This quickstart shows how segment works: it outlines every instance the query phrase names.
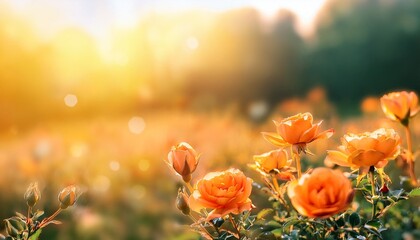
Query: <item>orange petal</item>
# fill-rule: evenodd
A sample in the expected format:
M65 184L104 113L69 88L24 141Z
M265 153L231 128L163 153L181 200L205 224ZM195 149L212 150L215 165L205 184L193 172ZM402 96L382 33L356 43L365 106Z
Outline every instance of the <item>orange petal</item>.
M347 155L342 152L333 150L329 150L328 152L327 150L327 156L325 160L328 163L333 163L338 165L343 166L351 167L352 165L348 160L348 155Z
M290 144L285 141L284 141L282 137L276 133L262 132L263 136L267 141L276 146L283 147L290 146Z
M334 133L334 129L330 129L326 130L320 133L316 136L314 140L319 139L327 139L331 137Z
M352 164L363 167L367 167L376 165L378 162L384 160L385 156L383 153L373 150L369 150L365 151L356 151L350 155L349 160L350 160Z

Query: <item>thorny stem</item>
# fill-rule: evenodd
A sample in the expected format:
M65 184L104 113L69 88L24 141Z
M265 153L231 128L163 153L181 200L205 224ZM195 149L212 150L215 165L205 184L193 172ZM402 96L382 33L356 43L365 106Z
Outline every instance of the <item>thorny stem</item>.
M417 179L415 173L414 162L412 148L411 134L408 123L406 126L405 124L405 132L407 144L408 157L407 160L409 168L409 173L411 180L411 182L413 186L417 186Z
M283 198L284 197L280 194L279 190L280 192L280 187L278 183L277 178L273 177L273 184L275 192L276 193L275 196L281 203L282 205L286 207L287 210L289 210L289 208L287 204Z
M374 168L372 165L369 170L369 174L371 185L371 189L372 211L372 221L375 217L376 213L376 206L375 191L375 187L374 172Z
M213 238L213 237L203 225L200 225L202 224L198 222L198 221L193 215L189 214L188 216L192 219L190 220L193 220L193 222L197 223L212 240Z
M241 236L240 231L237 224L236 223L233 218L231 214L229 214L229 219L233 225L236 230L238 235L238 239L241 239Z
M298 180L301 176L301 161L298 149L296 153L293 149L293 145L291 151L292 153L292 158L294 161L295 159L297 172L298 176Z
M220 236L220 232L218 227L211 221L208 222L213 226L216 231L218 235L219 238Z
M60 207L56 212L55 212L49 217L45 219L40 223L39 228L40 228L44 227L47 223L54 219L62 210Z
M32 207L30 206L28 206L27 220L27 224L31 223L30 222L30 219L32 211Z
M278 182L276 177L273 177L273 181L274 189L278 194L279 192L280 186L279 188Z
M28 235L29 237L32 233L31 232L31 219L32 207L30 206L28 206L28 210L26 222L28 227Z

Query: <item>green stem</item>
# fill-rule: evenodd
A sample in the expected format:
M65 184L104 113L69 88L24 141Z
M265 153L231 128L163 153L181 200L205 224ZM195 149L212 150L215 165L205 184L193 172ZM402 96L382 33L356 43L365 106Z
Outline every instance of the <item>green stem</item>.
M418 185L417 183L417 179L415 173L415 169L412 149L411 132L409 128L409 124L405 125L405 132L407 144L407 152L408 150L407 157L407 161L409 168L409 173L412 185L416 187Z
M218 235L219 238L221 234L220 235L220 231L218 227L211 221L208 222L213 226L216 231Z
M231 214L229 214L229 219L233 225L236 230L238 235L238 239L241 239L241 236L240 231L237 224L236 223L233 218Z
M32 234L31 229L31 219L32 207L30 206L28 206L28 210L26 222L27 223L28 235L29 237Z
M280 187L279 185L276 177L273 177L273 185L275 193L275 194L274 198L275 196L279 201L286 209L288 212L289 210L289 209L288 205L284 199L282 194L280 194Z
M296 163L296 166L298 177L299 180L301 176L301 161L298 149L296 153L293 149L293 145L291 148L292 156L292 161L293 159Z
M193 216L190 214L191 215L187 215L191 218L192 221L193 219L193 222L197 223L208 236L212 239L214 239L213 237L203 225L200 224L202 223L198 223L197 219Z
M38 228L39 229L43 227L55 218L62 210L60 207L56 212L55 212L49 217L43 220L40 224Z
M371 185L371 191L372 209L372 220L374 219L376 214L376 210L375 187L374 171L374 167L372 165L369 170L369 174Z
M194 189L189 181L188 183L187 181L186 185L191 195L194 191Z
M29 224L31 220L32 207L30 206L28 206L27 219L27 224Z
M275 192L278 194L279 192L280 186L279 188L278 182L276 177L273 177L273 183Z

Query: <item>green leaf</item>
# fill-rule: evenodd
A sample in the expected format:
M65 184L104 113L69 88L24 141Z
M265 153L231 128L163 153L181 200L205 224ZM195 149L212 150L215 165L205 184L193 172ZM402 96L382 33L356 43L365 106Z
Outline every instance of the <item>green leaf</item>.
M18 212L15 212L16 216L22 219L27 219L25 218L27 217L22 214Z
M296 224L297 223L301 222L300 221L299 219L289 219L291 220L287 220L283 226L283 230L284 229Z
M416 197L420 196L420 188L415 188L417 189L414 189L411 191L410 192L408 195L410 197Z
M269 215L274 213L274 210L270 208L268 208L261 210L257 215L257 219L264 219Z
M256 239L257 240L276 240L276 239L275 235L271 232L264 232L260 234Z
M382 226L381 222L378 220L370 220L372 221L368 221L365 225L365 227L369 228L373 228L377 230L378 229Z
M40 229L36 231L35 234L34 234L27 240L37 240L39 238L39 234L40 235L42 230Z
M348 221L352 227L355 227L360 225L361 221L359 214L355 212L354 212L349 216Z
M271 231L276 237L281 237L283 232L282 229L278 228L279 229L275 229Z
M33 216L33 220L36 220L44 214L44 211L41 211L39 210L35 212Z
M277 229L282 228L282 224L279 223L275 221L272 220L270 221L266 224L266 227L268 227L272 229Z

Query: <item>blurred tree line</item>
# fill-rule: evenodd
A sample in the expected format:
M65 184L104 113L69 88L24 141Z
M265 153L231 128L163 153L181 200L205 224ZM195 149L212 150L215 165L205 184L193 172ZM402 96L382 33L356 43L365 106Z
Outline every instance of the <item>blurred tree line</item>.
M148 106L153 107L218 106L233 102L244 105L257 100L263 100L273 106L281 100L305 93L312 87L321 86L327 90L329 98L337 104L356 106L362 98L368 95L379 95L393 89L410 89L420 93L420 2L415 0L360 0L352 1L330 0L323 8L317 19L314 35L305 39L296 32L296 17L291 13L283 10L279 12L273 25L268 28L255 9L239 9L219 14L204 12L191 12L169 15L150 14L144 17L134 29L126 30L113 29L111 44L105 52L91 35L79 28L64 29L48 41L43 41L31 27L30 23L15 15L4 5L0 9L0 128L54 118L91 115L100 113L117 114ZM71 109L64 107L63 98L68 92L78 96L78 108Z

